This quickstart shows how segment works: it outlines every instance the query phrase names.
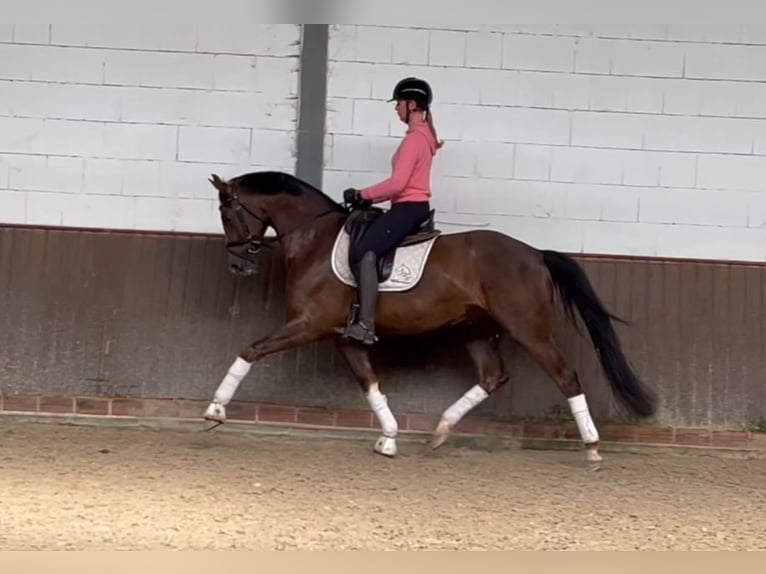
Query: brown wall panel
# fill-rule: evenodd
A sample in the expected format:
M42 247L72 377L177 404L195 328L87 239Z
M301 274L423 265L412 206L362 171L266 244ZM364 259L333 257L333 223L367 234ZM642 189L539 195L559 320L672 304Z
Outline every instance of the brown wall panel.
M236 353L245 345L267 334L283 321L281 263L278 250L264 253L258 276L246 280L232 276L226 269L221 237L211 236L0 227L0 391L3 395L36 394L209 400ZM766 415L764 301L766 267L755 265L577 256L604 302L631 325L615 325L631 364L661 395L657 423L735 428L755 424ZM394 410L438 414L475 382L473 367L459 342L444 334L403 340L373 350L373 360ZM323 342L268 357L254 367L237 394L237 399L300 405L368 409L365 400L331 343ZM499 418L569 416L568 407L556 388L512 341L502 347L511 378L509 384L473 412ZM561 313L555 329L561 351L578 371L596 418L614 418L617 412L590 343L565 322Z

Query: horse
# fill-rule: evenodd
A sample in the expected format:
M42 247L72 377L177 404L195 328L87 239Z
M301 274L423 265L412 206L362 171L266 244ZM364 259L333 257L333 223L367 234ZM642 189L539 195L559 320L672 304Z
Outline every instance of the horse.
M521 345L555 384L567 400L580 435L587 462L600 463L599 434L594 423L577 373L566 363L553 338L554 306L561 304L569 321L577 327L575 309L581 316L618 407L639 418L652 417L656 408L656 395L633 371L623 352L612 322L627 322L605 308L581 267L569 255L551 250L540 250L501 232L488 229L474 229L453 233L441 233L431 222L401 242L394 252L428 245L418 277L403 290L379 293L376 314L376 332L382 336L416 335L456 326L465 329L465 343L479 380L443 412L430 440L432 448L440 447L463 416L502 387L509 379L499 351L499 340L507 335ZM202 417L217 426L226 420L226 407L253 364L268 355L319 340L333 338L376 416L381 432L374 445L374 452L389 457L396 456L398 426L369 359L369 346L346 340L340 335L354 303L355 287L341 281L331 258L343 233L356 234L349 221L382 211L378 206L351 210L308 183L283 171L261 171L242 174L226 181L212 173L209 181L217 190L229 272L242 277L253 276L261 249L280 243L285 266L286 322L272 333L244 347L228 369ZM381 283L391 276L391 257L379 269ZM265 236L270 227L276 236Z

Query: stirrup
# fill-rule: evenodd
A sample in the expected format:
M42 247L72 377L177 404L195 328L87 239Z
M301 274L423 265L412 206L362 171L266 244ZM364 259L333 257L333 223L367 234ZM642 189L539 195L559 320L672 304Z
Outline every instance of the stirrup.
M378 338L373 331L369 329L361 323L357 322L347 326L343 333L343 338L357 341L367 345L371 345L377 342Z

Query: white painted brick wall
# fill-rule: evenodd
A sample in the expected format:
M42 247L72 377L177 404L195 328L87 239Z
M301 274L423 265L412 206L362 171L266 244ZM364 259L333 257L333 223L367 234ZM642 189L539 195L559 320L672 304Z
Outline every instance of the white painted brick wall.
M206 180L212 171L230 177L258 168L294 171L300 39L299 25L255 25L249 22L194 27L163 25L148 20L139 28L93 24L0 24L0 223L102 227L165 231L220 232L216 193Z
M511 70L529 70L559 72L572 72L574 64L574 57L575 41L570 38L553 37L547 36L541 37L511 34L505 34L503 43L502 60L502 67Z
M432 180L439 224L449 232L489 225L538 246L577 252L766 261L766 65L766 28L759 26L597 25L540 25L435 26L431 28L331 25L325 173L325 191L338 199L344 187L368 185L388 176L390 158L405 130L386 101L396 80L408 75L427 77L435 89L434 115L439 135L448 142L436 158Z
M13 24L2 22L4 23L0 23L0 42L11 42L13 39Z
M430 40L428 54L428 65L436 66L464 67L466 62L466 57L467 47L466 43L467 33L459 31L433 30L430 33Z
M502 64L502 46L503 36L501 34L484 30L479 33L466 34L465 40L465 65L468 67L491 68L500 68Z
M410 74L428 77L437 92L434 113L439 136L448 141L436 160L433 180L439 220L449 232L487 224L539 246L586 252L756 260L766 260L766 44L763 26L504 25L426 27L333 25L330 32L324 188L337 199L346 186L369 184L388 176L391 156L404 130L387 100L397 79ZM212 189L205 180L212 170L227 176L262 167L294 170L300 27L293 25L259 26L256 33L241 33L253 25L166 28L149 22L139 32L120 26L0 24L0 222L219 232Z

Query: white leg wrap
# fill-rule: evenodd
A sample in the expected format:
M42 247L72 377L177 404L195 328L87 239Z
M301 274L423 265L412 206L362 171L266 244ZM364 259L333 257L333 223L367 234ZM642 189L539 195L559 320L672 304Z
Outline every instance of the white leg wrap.
M386 437L393 438L397 435L398 425L396 420L387 404L386 397L380 392L376 386L371 387L366 396L369 404L376 416L381 426L382 434Z
M250 370L252 364L239 357L238 356L229 369L215 393L214 397L214 401L222 405L227 405L231 400L243 378L247 375Z
M589 412L589 410L584 393L570 398L569 397L568 401L584 444L594 443L599 441L599 434Z
M458 421L462 419L464 415L488 397L488 393L483 388L477 384L469 390L453 404L445 410L442 416L442 420L446 422L452 428Z

